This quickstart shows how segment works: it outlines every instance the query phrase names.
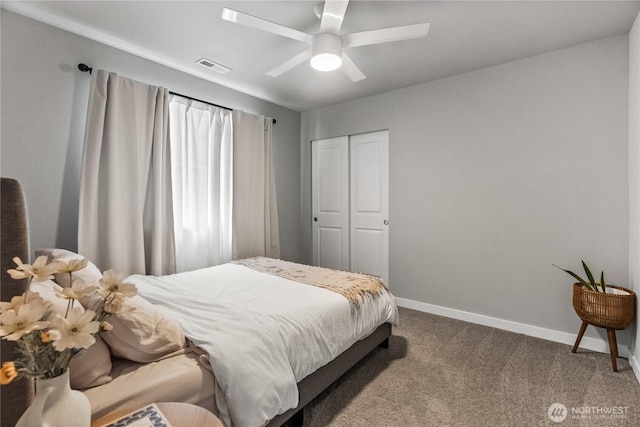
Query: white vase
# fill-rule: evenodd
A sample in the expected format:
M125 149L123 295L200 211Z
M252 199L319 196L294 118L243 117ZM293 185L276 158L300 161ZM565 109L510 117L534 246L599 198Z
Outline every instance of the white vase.
M83 393L70 388L69 377L69 369L61 375L53 378L36 380L36 396L31 405L17 423L16 427L89 427L91 422L91 410L89 401Z

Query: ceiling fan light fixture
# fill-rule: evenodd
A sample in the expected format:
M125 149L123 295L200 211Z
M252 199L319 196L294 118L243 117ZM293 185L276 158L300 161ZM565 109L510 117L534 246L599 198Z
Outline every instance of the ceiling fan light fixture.
M342 63L342 39L337 35L329 33L322 33L313 37L311 44L312 57L310 61L311 66L317 70L326 72L335 70L341 67Z
M333 71L337 69L342 65L342 58L334 53L321 53L312 57L310 61L312 67L316 70L326 72Z

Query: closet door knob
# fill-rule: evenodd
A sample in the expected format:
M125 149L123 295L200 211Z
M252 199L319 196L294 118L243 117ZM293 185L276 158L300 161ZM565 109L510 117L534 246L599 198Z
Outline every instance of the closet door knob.
M314 222L317 222L319 220L317 219L319 218L315 217L313 218Z
M384 225L388 225L389 223L389 221L390 220L386 219L383 221Z

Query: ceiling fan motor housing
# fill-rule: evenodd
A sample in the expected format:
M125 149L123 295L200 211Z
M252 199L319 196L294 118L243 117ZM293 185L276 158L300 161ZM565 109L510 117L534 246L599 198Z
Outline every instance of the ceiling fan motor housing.
M311 48L312 56L311 63L312 67L321 71L331 71L340 67L342 62L342 50L343 44L342 40L338 35L331 33L321 33L314 36L311 41Z

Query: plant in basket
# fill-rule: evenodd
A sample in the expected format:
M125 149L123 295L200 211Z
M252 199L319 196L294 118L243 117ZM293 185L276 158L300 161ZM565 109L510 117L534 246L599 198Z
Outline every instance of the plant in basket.
M607 292L606 284L604 277L604 271L601 272L600 281L599 283L595 281L594 277L586 263L582 260L581 260L584 271L588 280L582 278L575 273L571 271L563 269L552 263L552 265L564 271L569 274L577 280L583 286L587 289L598 292ZM608 293L617 293L612 290Z
M615 330L625 329L632 323L635 317L635 293L627 288L606 284L603 271L600 276L600 281L596 282L587 264L582 260L582 264L587 280L573 272L553 265L569 274L579 282L573 284L573 307L582 322L582 324L572 351L576 352L586 328L589 324L607 329L607 331L613 369L617 373L617 345Z

